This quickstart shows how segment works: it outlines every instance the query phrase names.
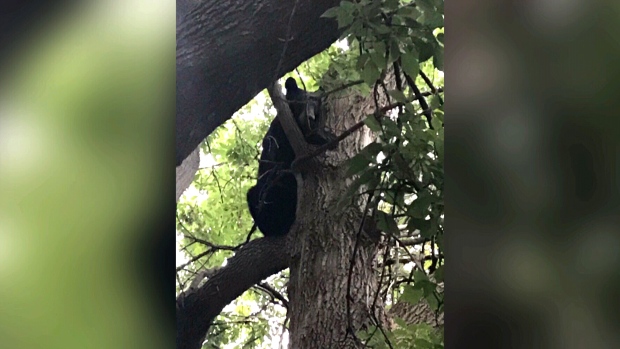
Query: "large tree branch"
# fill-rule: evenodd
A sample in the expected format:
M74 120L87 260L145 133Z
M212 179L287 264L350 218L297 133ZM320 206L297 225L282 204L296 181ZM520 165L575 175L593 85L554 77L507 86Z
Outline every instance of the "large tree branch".
M286 251L285 237L279 238L262 238L251 241L237 251L235 255L227 260L227 265L218 270L204 285L195 290L180 295L177 299L177 313L176 317L177 331L177 349L199 349L213 320L225 306L238 297L248 289L262 280L288 267L288 255Z
M214 130L258 93L272 83L274 78L279 78L306 60L329 47L339 36L336 21L320 18L324 11L339 4L339 0L298 0L292 19L291 15L295 1L261 0L246 1L236 0L218 1L182 0L177 3L182 11L177 23L177 66L176 157L177 165L184 159Z
M309 152L309 147L293 116L288 104L285 100L285 96L282 94L280 85L276 82L274 84L268 87L268 92L272 100L272 102L277 112L277 116L276 117L280 123L291 146L296 156L296 157L304 155Z

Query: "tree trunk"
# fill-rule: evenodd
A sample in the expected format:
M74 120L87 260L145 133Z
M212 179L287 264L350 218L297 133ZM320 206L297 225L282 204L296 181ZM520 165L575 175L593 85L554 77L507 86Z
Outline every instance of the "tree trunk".
M289 244L291 253L289 293L290 303L290 347L298 349L335 348L361 348L354 334L376 315L369 313L378 309L381 313L383 308L379 298L374 305L377 285L374 269L377 243L364 234L360 233L365 202L357 200L343 210L336 210L336 204L343 196L351 180L345 180L346 166L341 162L354 155L371 140L371 133L365 127L341 142L337 150L328 153L329 157L315 160L312 172L303 174L303 185L299 186L300 201L296 222L289 236ZM362 100L358 95L332 102L329 123L332 129L343 131L374 110L371 97Z
M321 14L328 9L339 4L339 0L297 0L293 1L261 0L243 1L237 0L208 1L204 0L178 0L177 31L176 150L176 162L177 166L216 128L227 120L241 107L274 81L293 69L306 60L329 47L340 36L335 20L320 18Z

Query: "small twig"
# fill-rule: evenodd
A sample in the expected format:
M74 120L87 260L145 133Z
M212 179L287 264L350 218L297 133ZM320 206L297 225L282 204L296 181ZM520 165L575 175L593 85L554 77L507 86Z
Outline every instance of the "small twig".
M418 72L427 85L435 95L439 98L439 102L442 104L444 103L442 98L438 95L438 91L434 86L432 83L432 82L428 77L423 71Z
M176 270L177 273L182 270L189 265L203 257L208 255L214 252L214 249L209 249L191 258L185 263L177 267Z
M261 284L257 284L257 287L262 289L271 295L272 297L281 301L284 307L288 309L289 302L288 301L281 293L266 283L259 283Z
M364 82L364 80L355 80L357 81L353 81L327 92L325 92L325 96L335 93L360 84Z
M431 111L428 104L413 80L412 77L407 74L404 74L405 78L420 104L420 105L427 120L430 128L433 129L432 122L431 124L432 116Z
M221 250L235 251L240 247L238 246L234 246L220 245L214 244L206 240L198 238L192 235L185 235L184 233L185 236L194 242L197 242L207 246L214 249Z
M249 242L252 235L255 231L256 231L257 227L256 223L254 222L252 227L248 234L248 235L244 244Z

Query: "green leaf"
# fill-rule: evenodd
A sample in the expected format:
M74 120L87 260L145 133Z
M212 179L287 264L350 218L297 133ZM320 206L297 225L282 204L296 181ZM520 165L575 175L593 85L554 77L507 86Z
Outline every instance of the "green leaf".
M441 105L439 96L437 95L432 95L430 98L430 100L429 107L434 110L434 109L438 109L440 106Z
M402 319L397 317L395 319L394 317L394 321L399 327L403 328L405 328L407 327L407 323ZM402 300L402 295L401 298ZM407 302L410 303L412 302ZM415 304L414 302L413 304Z
M381 41L375 42L373 46L375 51L381 53L383 57L386 51L386 46L385 42Z
M367 53L362 53L362 54L358 56L356 65L357 69L362 69L366 64L370 58L370 55Z
M374 114L369 114L363 121L365 125L369 127L369 129L373 131L374 132L378 132L382 129L380 124L376 118Z
M356 174L368 168L371 161L364 153L359 153L347 161L349 167L348 168L346 174L347 176L351 176Z
M341 10L339 6L330 8L323 13L320 17L325 18L336 18Z
M397 205L397 206L401 203L402 199L403 192L392 189L388 189L383 192L384 198L383 196L384 201L392 205Z
M403 92L399 90L389 90L388 93L388 95L395 99L398 102L402 103L406 103L407 101L407 99Z
M361 78L370 86L373 86L379 77L380 76L380 72L378 68L372 61L368 61L365 65L363 70L361 74Z
M435 241L437 245L437 248L441 251L443 251L444 247L443 240L443 234L437 234L435 238Z
M444 267L443 265L439 265L433 274L434 277L437 282L440 283L444 281Z
M353 35L357 37L358 36L362 36L364 28L363 27L363 22L360 20L355 20L348 30L347 31L351 33Z
M422 231L426 229L427 231L430 227L430 221L416 218L411 218L408 223L407 225L407 229L411 231L418 230Z
M416 20L421 14L420 10L414 7L406 6L408 7L402 7L398 10L398 14L404 17L411 18L409 19Z
M432 115L434 116L431 120L431 124L435 130L439 130L443 128L442 123L442 122L438 116L440 113L435 108Z
M436 68L441 71L445 70L444 69L444 47L440 45L436 45L435 52L433 58L433 63Z
M361 151L369 157L373 159L375 159L378 153L382 151L383 149L383 145L379 143L375 142L372 142L362 149Z
M416 49L419 55L418 54L418 59L419 63L425 62L429 59L434 55L434 44L430 42L424 41L420 39L416 39L418 40L414 40L415 46ZM432 40L435 41L435 39Z
M405 108L406 112L410 115L416 115L416 110L413 104L414 103L407 103L406 105L405 103Z
M439 142L435 143L435 148L439 158L439 160L442 164L443 163L444 155L444 143L442 142Z
M398 9L400 5L399 0L385 0L384 5L387 10L394 10Z
M423 191L417 195L419 196L411 204L408 210L408 214L415 218L419 218L424 219L429 213L429 209L431 204L437 201L437 198L435 197L427 191Z
M396 61L401 55L400 42L395 39L390 41L390 60L389 58L390 63L392 63Z
M387 64L387 61L383 53L375 51L373 51L369 53L372 60L372 61L378 68L382 70L386 68Z
M401 66L404 72L408 75L415 80L419 72L420 66L419 68L418 53L414 50L404 53L401 57Z
M413 272L414 286L416 288L421 288L425 282L429 281L428 276L422 271L418 269L417 269Z
M444 22L442 14L432 10L430 11L425 11L418 19L418 21L422 24L427 26L428 27L433 29L443 27L444 23Z
M430 223L424 229L420 229L420 235L425 238L429 239L434 235L437 233L437 223L431 219L427 222Z
M416 0L416 4L422 11L427 12L435 12L435 7L433 3L433 0Z
M393 216L386 213L381 210L376 211L377 223L377 228L384 232L397 236L400 232L396 223Z
M425 339L421 338L415 338L414 341L414 348L433 348L433 343Z
M435 294L433 293L432 293L425 296L425 299L429 305L432 310L437 311L439 307L439 302Z
M346 27L352 23L354 23L353 22L355 18L350 12L340 12L338 16L338 29Z
M423 292L424 291L420 289L416 289L410 285L405 285L404 288L403 293L399 299L399 301L404 301L410 304L414 305L418 303L423 297L424 296Z
M401 131L395 121L389 118L386 118L382 119L382 125L387 136L389 137L393 137L397 136L398 138L401 134Z
M377 33L381 35L388 34L391 32L391 29L385 25L381 24L377 26L376 25L375 29Z
M349 12L353 13L352 12L356 10L356 4L353 3L349 1L341 1L340 4L340 8L344 11Z

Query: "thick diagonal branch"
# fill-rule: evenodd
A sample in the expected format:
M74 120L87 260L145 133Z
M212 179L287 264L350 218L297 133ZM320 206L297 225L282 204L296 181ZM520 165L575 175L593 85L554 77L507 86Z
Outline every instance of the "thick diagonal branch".
M327 9L339 5L339 0L298 0L297 5L292 1L264 0L243 1L225 0L221 1L186 0L178 2L176 65L176 154L177 166L211 133L258 93L272 83L274 78L279 78L313 56L329 47L340 35L336 21L320 17Z
M295 120L283 94L282 94L280 85L276 82L268 88L268 92L277 111L277 117L297 157L303 156L309 152L309 148L305 138Z
M288 267L288 257L285 247L285 238L260 238L250 242L237 251L235 255L227 260L227 265L218 270L204 285L194 291L182 294L177 299L177 312L176 316L177 332L177 349L200 349L205 337L212 322L225 306L238 297L249 288L266 278Z

